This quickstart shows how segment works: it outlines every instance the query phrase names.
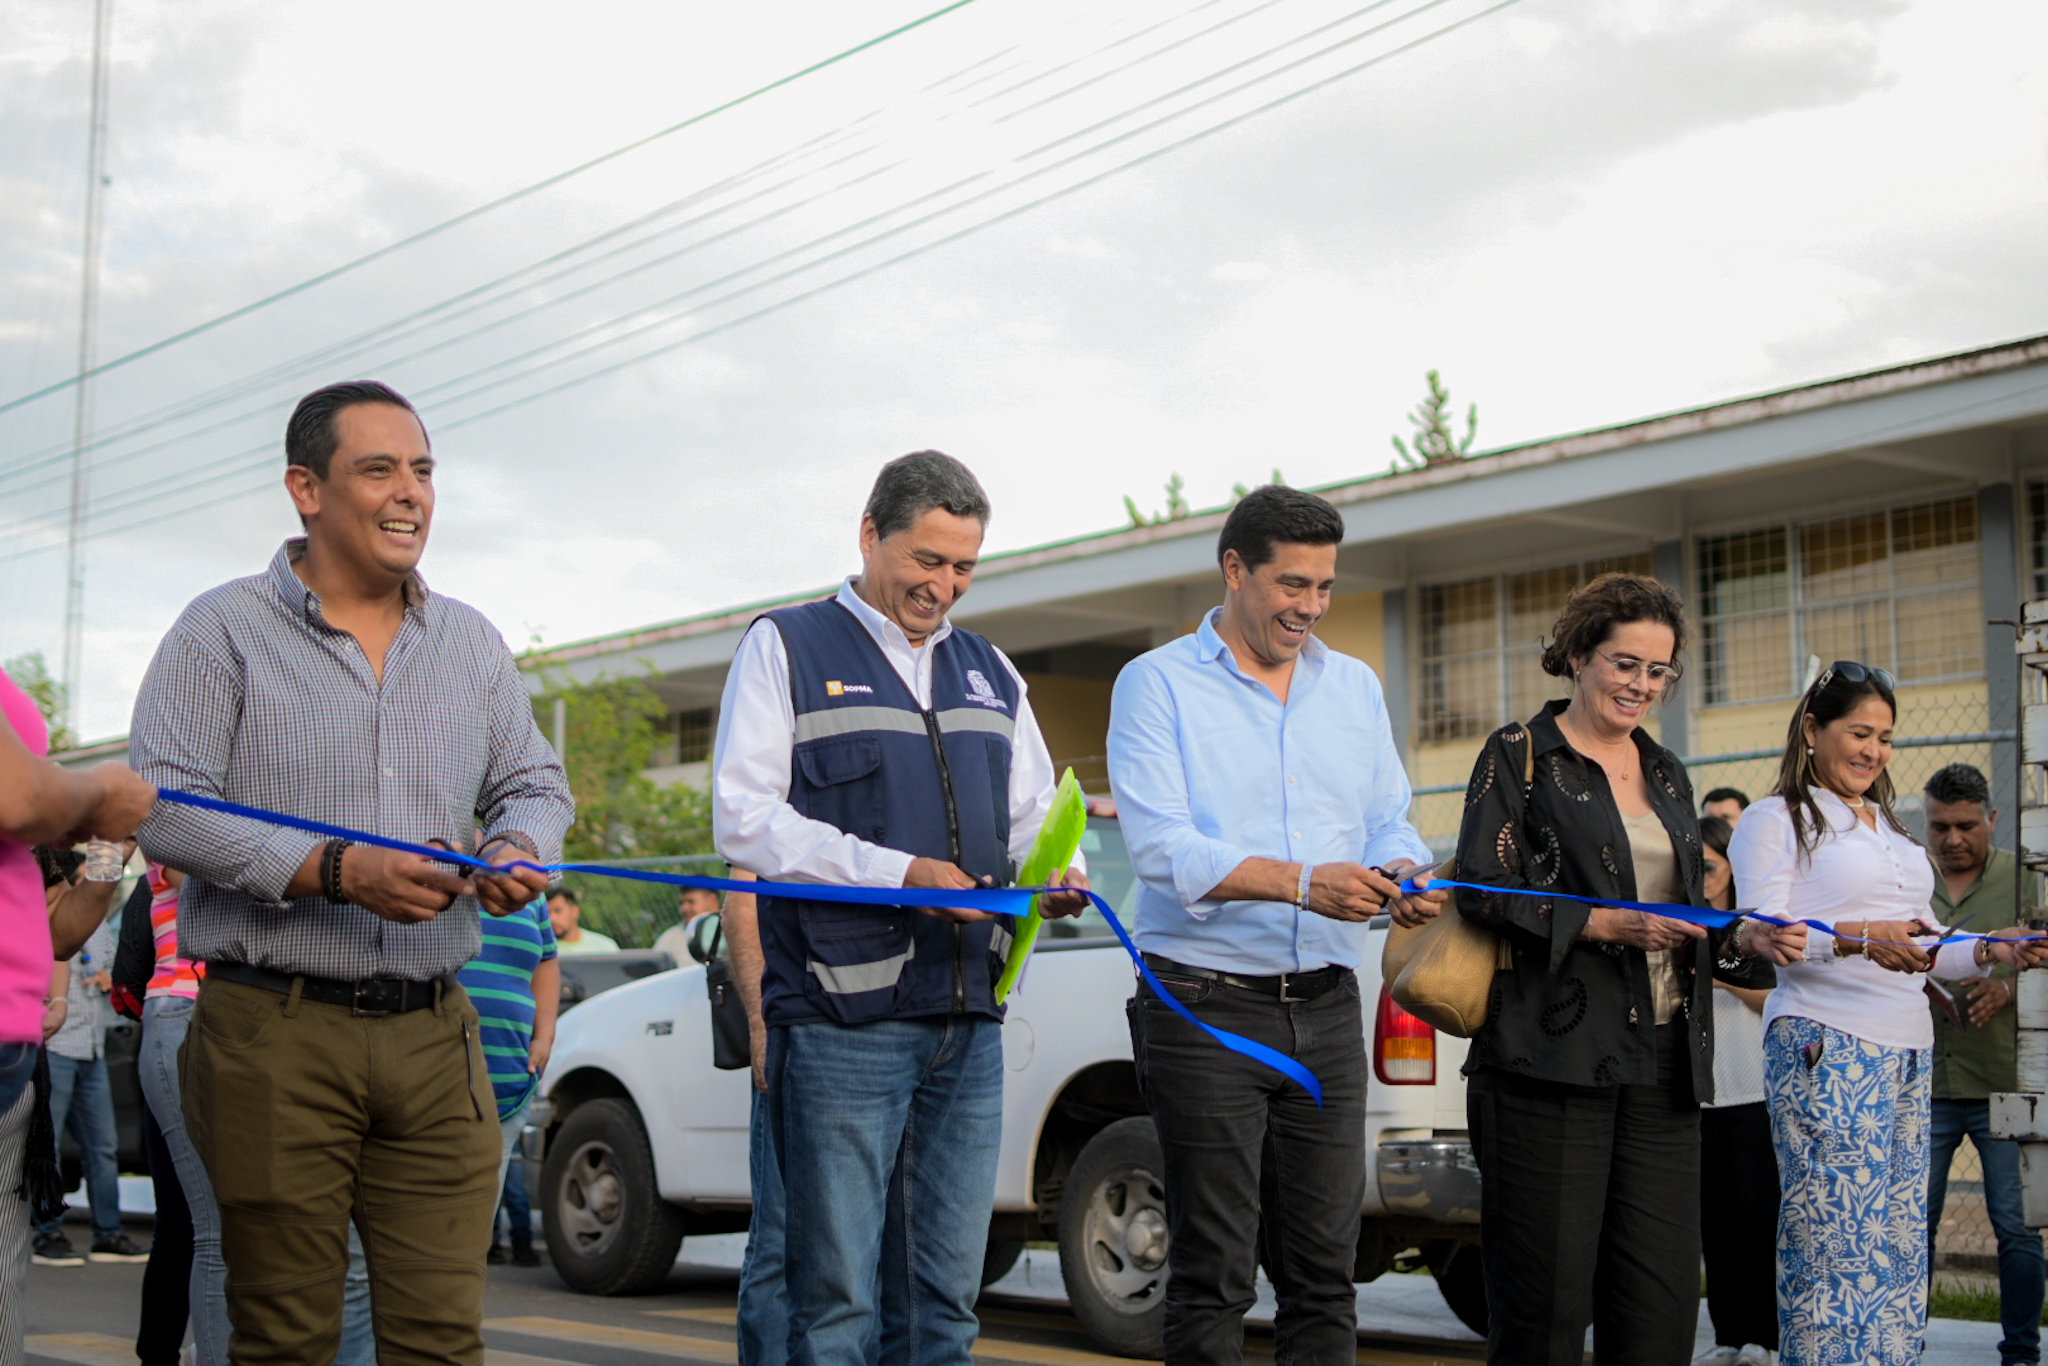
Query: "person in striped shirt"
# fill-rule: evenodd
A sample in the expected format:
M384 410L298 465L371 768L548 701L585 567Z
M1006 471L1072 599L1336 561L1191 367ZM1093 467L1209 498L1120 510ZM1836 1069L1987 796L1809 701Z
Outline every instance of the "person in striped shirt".
M538 899L513 914L483 924L483 949L457 976L479 1013L483 1049L504 1135L499 1176L501 1193L512 1150L534 1097L553 1044L560 993L558 952L547 906ZM511 1234L515 1265L534 1265L530 1229L514 1220Z

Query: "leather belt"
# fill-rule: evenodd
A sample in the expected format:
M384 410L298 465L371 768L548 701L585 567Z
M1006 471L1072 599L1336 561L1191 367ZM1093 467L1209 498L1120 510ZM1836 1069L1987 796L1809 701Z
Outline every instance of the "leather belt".
M1143 956L1147 965L1159 972L1206 981L1253 991L1286 1002L1306 1001L1326 992L1352 976L1351 970L1333 965L1308 972L1267 976L1252 976L1229 973L1184 964L1147 952Z
M453 977L422 982L390 977L350 981L299 974L293 974L236 962L210 961L207 965L207 978L254 987L281 995L290 995L295 982L302 983L300 999L348 1008L357 1017L379 1017L435 1007Z

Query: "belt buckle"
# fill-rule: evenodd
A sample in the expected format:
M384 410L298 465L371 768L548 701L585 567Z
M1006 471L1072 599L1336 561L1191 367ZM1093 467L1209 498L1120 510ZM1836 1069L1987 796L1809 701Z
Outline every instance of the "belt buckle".
M350 1006L352 1016L360 1018L377 1018L386 1017L394 1013L392 1010L367 1007L363 1004L366 991L373 983L362 981L351 983L352 995Z
M1291 979L1301 974L1280 973L1279 978L1279 984L1280 990L1278 999L1282 1003L1298 1003L1306 1001L1309 997L1290 994Z

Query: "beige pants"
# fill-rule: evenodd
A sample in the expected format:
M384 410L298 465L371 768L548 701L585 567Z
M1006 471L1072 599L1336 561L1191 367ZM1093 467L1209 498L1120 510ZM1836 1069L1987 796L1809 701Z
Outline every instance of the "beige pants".
M297 1000L242 983L205 980L179 1064L188 1132L213 1184L221 1215L233 1362L238 1366L319 1366L332 1361L339 1341L350 1218L363 1233L381 1366L435 1362L481 1366L484 1264L496 1202L500 1133L474 1011L462 989L451 985L437 1007L377 1018L355 1017L347 1008Z

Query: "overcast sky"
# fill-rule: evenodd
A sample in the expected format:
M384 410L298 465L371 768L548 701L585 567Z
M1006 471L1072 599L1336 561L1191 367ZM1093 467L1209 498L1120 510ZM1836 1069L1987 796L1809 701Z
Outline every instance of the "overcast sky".
M417 397L444 465L427 579L488 612L512 643L567 641L824 584L852 568L858 503L881 460L928 446L966 459L993 494L992 550L1118 526L1126 492L1153 508L1174 471L1200 507L1275 469L1304 485L1380 471L1431 366L1478 408L1484 449L2048 330L2048 8L2016 0L1525 0L1488 15L1481 0L978 0L918 29L387 260L111 373L93 388L99 452L87 581L83 733L120 734L149 652L191 595L262 566L294 525L279 479L282 424L296 395L326 380L375 374ZM933 10L942 0L441 5L395 0L115 0L100 360L115 358L763 85ZM0 402L63 378L74 368L90 26L89 0L15 0L0 9ZM61 652L67 394L0 414L0 653Z

